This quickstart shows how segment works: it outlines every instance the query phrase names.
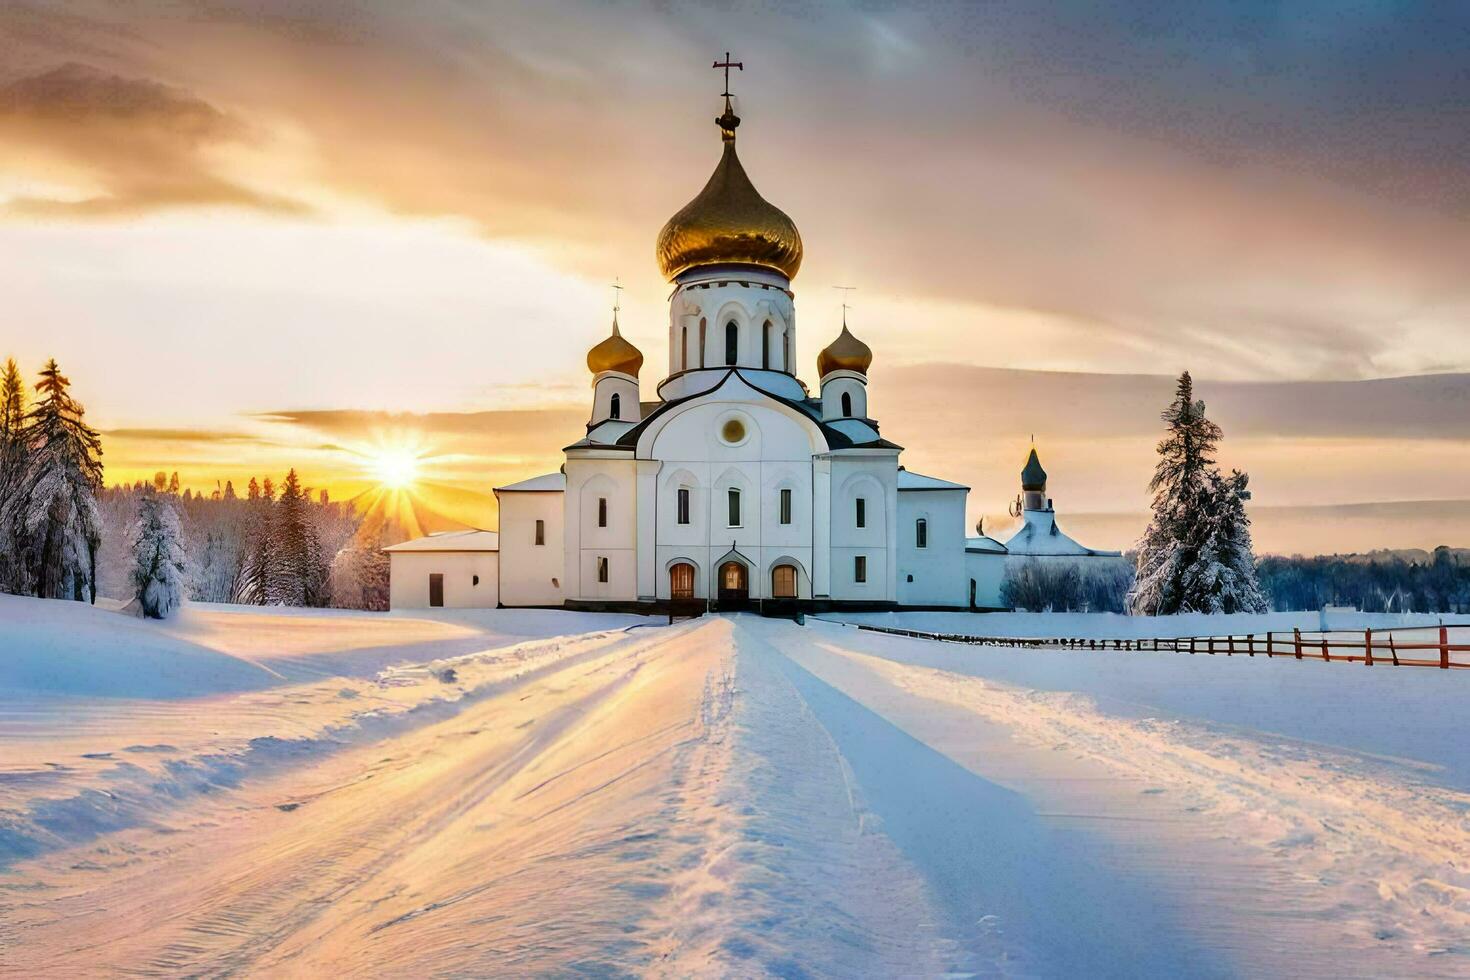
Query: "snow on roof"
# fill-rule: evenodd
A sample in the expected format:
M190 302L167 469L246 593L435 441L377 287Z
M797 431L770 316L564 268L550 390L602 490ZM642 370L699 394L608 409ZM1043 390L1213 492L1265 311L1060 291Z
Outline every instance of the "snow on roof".
M977 553L992 553L1003 554L1007 553L1007 547L997 540L988 536L966 538L966 551Z
M1006 543L1009 554L1021 556L1093 556L1116 557L1122 552L1090 549L1082 545L1061 531L1056 523L1054 512L1050 510L1040 511L1029 510L1025 512L1025 523Z
M498 552L498 533L479 529L468 529L457 531L438 532L384 548L385 552L395 553L416 552Z
M969 487L940 479L916 473L900 468L897 478L897 487L900 491L905 490L968 490Z
M553 472L528 479L506 486L495 488L495 492L551 492L564 491L566 484L565 474L560 472Z

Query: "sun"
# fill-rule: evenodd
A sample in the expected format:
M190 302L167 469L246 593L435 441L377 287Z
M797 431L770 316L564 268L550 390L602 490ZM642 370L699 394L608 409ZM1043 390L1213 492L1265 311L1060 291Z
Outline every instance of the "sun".
M388 488L398 490L410 488L418 478L421 459L413 452L401 449L385 449L377 451L370 459L372 472L381 485Z

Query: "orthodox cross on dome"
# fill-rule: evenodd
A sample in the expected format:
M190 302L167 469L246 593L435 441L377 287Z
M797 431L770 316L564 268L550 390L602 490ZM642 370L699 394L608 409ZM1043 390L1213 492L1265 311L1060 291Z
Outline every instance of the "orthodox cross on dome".
M724 69L725 91L721 94L728 99L732 94L729 90L729 71L732 67L737 69L743 71L743 62L732 62L730 52L727 51L725 55L725 61L715 61L712 67L716 69Z
M843 300L841 305L842 311L842 322L844 327L846 327L846 312L851 308L850 299L850 293L858 288L851 286L834 286L833 288L843 292Z
M618 333L618 314L620 310L620 305L621 291L625 288L620 285L620 277L615 277L615 281L611 286L615 292L615 297L613 309L613 327L614 333Z
M732 142L735 138L735 130L740 122L740 118L734 113L730 99L732 94L729 90L729 72L732 67L743 72L743 62L732 62L730 54L727 50L724 61L715 61L712 67L716 69L723 69L725 78L725 90L722 94L725 100L724 113L715 120L722 130L722 139L727 142Z

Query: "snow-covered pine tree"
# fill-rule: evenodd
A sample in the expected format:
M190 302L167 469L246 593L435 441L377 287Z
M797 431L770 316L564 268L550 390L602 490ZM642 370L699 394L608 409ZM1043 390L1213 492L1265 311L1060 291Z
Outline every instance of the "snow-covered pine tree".
M255 477L251 477L248 484L247 491L247 500L252 501L257 501L260 497L260 489L259 484Z
M232 481L226 479L223 494L223 500L232 502L237 500L237 495L233 485Z
M1205 611L1210 603L1206 592L1201 591L1203 579L1192 572L1210 532L1210 513L1213 503L1210 476L1214 462L1213 454L1222 431L1206 417L1204 402L1194 400L1191 375L1186 370L1177 381L1175 398L1161 416L1169 430L1158 446L1159 460L1148 489L1154 494L1152 518L1138 547L1136 580L1128 602L1133 614L1160 615L1188 611Z
M178 472L176 471L171 474L168 484L167 492L172 495L178 495L180 492L180 480Z
M280 489L272 535L267 591L269 604L292 606L326 603L326 576L321 567L320 544L308 514L309 502L293 467L288 473Z
M24 466L28 448L23 433L25 422L25 385L15 361L9 357L0 380L0 509L14 493ZM24 592L25 575L19 557L20 549L12 534L13 528L7 523L0 523L0 592Z
M41 396L28 414L21 436L27 447L26 460L10 492L0 504L0 525L5 526L18 555L23 580L21 590L41 597L96 601L96 555L101 539L101 523L95 495L102 486L101 444L97 433L83 421L84 408L69 396L69 383L53 359L46 363L36 387Z
M1250 531L1250 521L1245 509L1245 502L1250 499L1247 475L1235 469L1228 477L1213 469L1209 475L1209 514L1208 531L1197 562L1188 574L1187 594L1207 597L1207 605L1199 611L1214 613L1260 613L1268 610L1268 602L1258 583Z
M241 534L242 540L239 570L234 585L231 601L246 604L264 605L270 602L270 584L273 541L274 507L270 501L261 496L257 482L253 477L249 483L250 496L246 503Z
M165 496L152 491L143 493L131 543L132 563L131 582L142 616L157 619L167 618L182 602L184 596L186 557L182 542L182 531L178 515L171 500Z

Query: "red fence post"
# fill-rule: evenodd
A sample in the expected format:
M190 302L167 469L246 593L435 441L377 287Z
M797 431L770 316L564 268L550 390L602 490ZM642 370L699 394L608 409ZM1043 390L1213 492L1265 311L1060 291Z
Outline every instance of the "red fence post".
M1372 629L1368 627L1365 631L1365 665L1372 666L1374 662L1372 648Z
M1393 666L1397 666L1400 664L1396 649L1395 638L1391 632L1389 642Z
M1324 661L1330 661L1329 650L1329 645L1327 637L1324 635L1321 642L1322 648L1322 654Z
M1450 665L1449 657L1448 634L1446 625L1441 625L1439 629L1440 669L1448 669Z
M1293 628L1294 638L1295 657L1299 660L1302 659L1302 645L1300 628Z
M1248 654L1250 657L1254 657L1254 634L1247 634Z

